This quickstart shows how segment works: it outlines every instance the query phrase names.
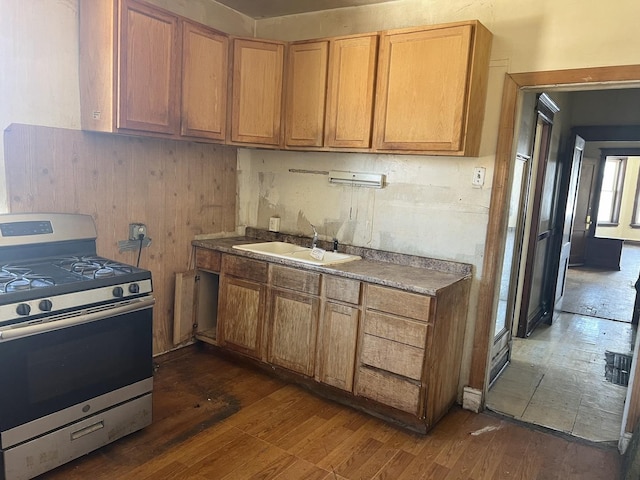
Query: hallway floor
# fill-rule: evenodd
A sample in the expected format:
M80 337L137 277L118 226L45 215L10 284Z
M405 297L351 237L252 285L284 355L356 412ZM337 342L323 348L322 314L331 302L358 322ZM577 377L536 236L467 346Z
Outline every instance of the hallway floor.
M526 339L514 338L511 361L488 393L486 404L489 409L529 423L543 426L592 441L618 444L627 387L611 383L605 379L605 351L627 354L632 354L636 328L630 324L636 292L634 286L640 267L640 246L624 243L619 271L598 270L581 267L568 269L564 298L562 305L564 312L557 315L552 325L541 325Z
M515 338L513 343L512 360L487 395L487 408L526 422L547 427L595 442L618 443L627 388L605 381L605 350L630 354L634 328L630 324L566 313L561 313L551 326L542 324L527 339Z
M562 304L562 310L582 315L626 322L631 322L636 292L634 287L640 268L640 245L636 245L625 243L622 252L619 271L604 270L586 267L580 267L570 268L567 273L564 298Z

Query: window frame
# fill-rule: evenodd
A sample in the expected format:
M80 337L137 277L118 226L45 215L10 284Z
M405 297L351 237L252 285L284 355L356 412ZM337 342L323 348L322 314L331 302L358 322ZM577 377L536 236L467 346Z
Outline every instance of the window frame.
M619 226L620 220L621 202L622 204L624 182L626 171L627 156L615 155L606 155L604 159L603 168L603 179L604 177L604 168L606 168L606 161L615 160L619 161L619 164L613 192L613 196L611 209L609 213L609 221L600 221L597 217L596 222L597 227L615 227ZM602 190L603 185L601 183L600 188L600 193L598 201L598 209L597 214L599 218L602 212L601 208ZM640 228L640 224L639 223L637 228ZM635 205L634 207L634 214L635 212Z

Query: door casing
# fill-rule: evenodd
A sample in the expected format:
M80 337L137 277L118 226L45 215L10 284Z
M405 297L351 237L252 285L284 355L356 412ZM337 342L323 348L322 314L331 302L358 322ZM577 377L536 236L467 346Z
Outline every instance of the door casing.
M517 105L522 89L543 89L551 91L560 88L572 87L576 90L583 88L595 89L600 88L640 87L640 65L623 66L604 67L511 74L506 74L504 84L489 215L482 273L479 288L479 296L468 388L481 392L481 405L484 405L484 399L488 385L488 377L491 347L493 343L493 322L500 279L499 274L503 254L502 250L508 217L509 187L509 178L513 151L515 127L518 113ZM637 382L631 393L632 403L640 404L640 382ZM632 431L633 427L627 426L627 430ZM634 420L630 414L628 421Z

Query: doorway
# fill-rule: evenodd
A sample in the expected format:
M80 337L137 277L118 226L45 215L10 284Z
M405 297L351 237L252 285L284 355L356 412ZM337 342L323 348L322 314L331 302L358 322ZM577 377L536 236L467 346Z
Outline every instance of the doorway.
M488 392L486 399L487 408L525 422L536 424L595 442L618 444L628 386L609 360L612 354L631 356L636 329L630 323L636 290L628 283L624 298L619 296L618 300L628 306L628 323L619 321L591 316L562 312L556 315L553 325L541 325L527 338L514 338L510 362ZM575 275L576 269L569 269L565 294L587 299L597 305L602 302L602 291L612 287L617 289L618 285L640 269L640 245L627 245L623 250L620 271L594 271L588 276Z
M587 69L567 71L541 72L507 75L505 85L501 123L503 127L499 135L492 204L487 240L487 247L483 272L490 281L482 284L480 290L479 315L475 335L477 348L474 348L472 368L469 384L470 388L486 389L490 358L487 352L493 342L487 342L488 338L493 338L493 320L497 304L491 304L491 298L497 298L502 257L501 254L505 239L504 230L507 223L507 209L509 190L509 179L513 162L514 128L517 118L517 106L524 88L541 88L545 85L553 85L557 88L568 92L572 85L581 83L602 86L607 82L606 88L613 85L617 88L637 87L640 80L640 65L629 67L613 67L605 69ZM630 393L626 405L630 405L628 422L625 422L626 431L632 430L627 427L639 416L636 407L640 402L640 396L635 388ZM614 82L634 82L624 84ZM583 89L579 87L573 90L577 91Z

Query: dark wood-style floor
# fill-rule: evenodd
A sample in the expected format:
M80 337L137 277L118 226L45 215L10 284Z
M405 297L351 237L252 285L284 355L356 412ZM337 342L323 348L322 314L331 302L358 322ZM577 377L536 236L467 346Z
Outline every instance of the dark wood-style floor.
M516 424L489 414L474 414L456 407L426 436L412 434L362 413L320 398L299 387L287 384L256 370L220 358L207 346L193 346L156 358L159 365L154 382L154 423L147 428L39 477L48 480L157 479L381 479L457 479L464 480L497 479L582 480L619 478L621 458L615 449L594 446Z

